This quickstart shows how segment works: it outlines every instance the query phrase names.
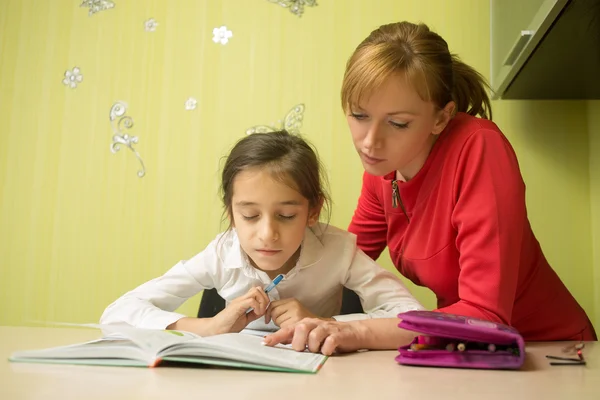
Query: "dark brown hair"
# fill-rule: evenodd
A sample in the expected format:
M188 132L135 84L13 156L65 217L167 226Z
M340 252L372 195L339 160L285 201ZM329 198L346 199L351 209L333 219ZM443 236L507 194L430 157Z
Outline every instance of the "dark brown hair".
M452 100L456 103L456 111L492 120L491 104L487 91L489 86L481 74L460 60L457 56L450 53L446 41L436 33L431 31L425 24L415 24L407 22L399 22L381 26L370 34L356 49L347 63L341 91L342 107L346 112L375 90L391 76L404 73L424 101L431 101L440 109Z
M330 198L325 188L326 184L326 178L323 168L316 151L305 139L282 130L270 133L256 133L246 136L235 144L226 160L222 173L221 186L222 199L227 215L232 219L232 208L233 186L235 178L239 173L250 168L263 168L269 171L275 179L287 185L297 191L308 200L311 209L322 205L327 211L327 222L330 216Z

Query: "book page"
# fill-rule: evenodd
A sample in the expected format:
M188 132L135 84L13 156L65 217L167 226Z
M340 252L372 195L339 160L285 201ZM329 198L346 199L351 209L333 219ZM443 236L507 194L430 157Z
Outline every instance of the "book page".
M314 372L328 358L324 355L307 352L296 352L289 346L282 346L270 347L262 345L262 337L246 334L231 333L195 339L173 346L160 354L160 356L209 357L226 360L239 361L254 364Z
M134 344L145 352L152 355L158 354L161 350L180 343L199 338L200 337L192 333L183 331L146 329L130 327L120 325L115 327L103 326L102 330L106 333L110 333L110 338L122 338L130 340Z
M14 353L11 358L18 360L33 359L44 360L75 360L126 359L142 361L146 364L153 364L157 354L164 348L190 340L198 338L198 336L187 332L144 329L120 325L101 325L100 328L105 336L103 338L87 342L70 345L37 350L22 351Z
M264 337L268 335L273 333L272 331L268 331L258 330L246 328L241 331L240 330L240 334L244 334L262 337Z
M82 343L36 350L17 351L11 355L10 359L16 361L22 361L34 359L39 360L69 360L116 359L126 359L143 361L145 365L154 357L146 353L141 349L133 344L129 339L125 339L118 337L108 337L104 338Z

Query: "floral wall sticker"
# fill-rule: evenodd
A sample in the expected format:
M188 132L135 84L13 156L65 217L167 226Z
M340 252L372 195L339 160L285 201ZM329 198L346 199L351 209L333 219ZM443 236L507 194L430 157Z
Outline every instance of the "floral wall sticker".
M77 88L77 85L82 82L83 78L83 76L81 72L79 67L75 67L71 70L66 70L64 74L64 79L62 80L63 84L73 89Z
M125 132L133 127L133 120L130 116L126 115L128 105L122 101L116 101L110 109L110 121L113 132L112 141L110 148L111 152L115 153L120 150L122 145L130 149L141 164L141 168L136 174L141 178L145 176L146 172L144 163L140 155L134 147L138 142L137 136L131 136Z
M291 133L298 134L302 126L304 115L305 106L301 103L293 107L286 115L283 120L278 120L278 126L273 126L276 124L266 125L260 125L254 126L246 130L246 134L248 135L256 133L267 133L282 130L284 129Z
M219 43L223 45L226 45L231 37L233 36L231 30L228 30L226 26L220 26L222 27L214 28L213 31L213 40L215 43Z
M304 11L304 7L306 6L310 7L314 7L318 5L316 0L268 0L269 2L277 4L285 8L289 8L290 12L296 16L301 17Z
M158 25L160 25L153 19L155 18L150 18L144 22L144 28L146 32L155 32Z
M84 0L80 5L80 7L85 7L89 8L88 16L91 16L98 12L114 8L116 4L112 1L108 0Z
M187 99L185 103L185 109L189 111L196 109L197 105L197 99L193 98L195 97L191 97Z

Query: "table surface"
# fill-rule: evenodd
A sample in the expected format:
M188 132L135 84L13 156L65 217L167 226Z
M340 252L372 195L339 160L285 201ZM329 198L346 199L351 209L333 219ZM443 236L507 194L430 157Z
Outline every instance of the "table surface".
M282 396L284 400L333 398L358 399L470 399L501 400L530 399L548 400L555 399L600 399L600 346L596 343L586 343L584 354L587 360L587 366L550 366L545 354L561 355L568 342L543 343L528 343L526 363L520 371L502 371L432 368L401 366L394 361L397 351L373 351L330 357L319 373L312 375L212 368L208 367L169 367L147 368L86 366L13 363L6 360L13 351L71 344L99 338L99 331L90 329L65 328L15 327L0 326L0 399L12 400L31 399L162 399L223 399L236 398L264 400L269 397Z

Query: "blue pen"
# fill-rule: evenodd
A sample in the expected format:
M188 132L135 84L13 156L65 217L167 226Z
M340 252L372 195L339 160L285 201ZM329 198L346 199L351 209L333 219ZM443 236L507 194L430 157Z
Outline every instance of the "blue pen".
M283 280L284 276L283 274L278 274L273 280L264 290L267 295L272 289L274 289L277 284L278 284ZM246 315L254 310L253 308L249 308L246 312Z

